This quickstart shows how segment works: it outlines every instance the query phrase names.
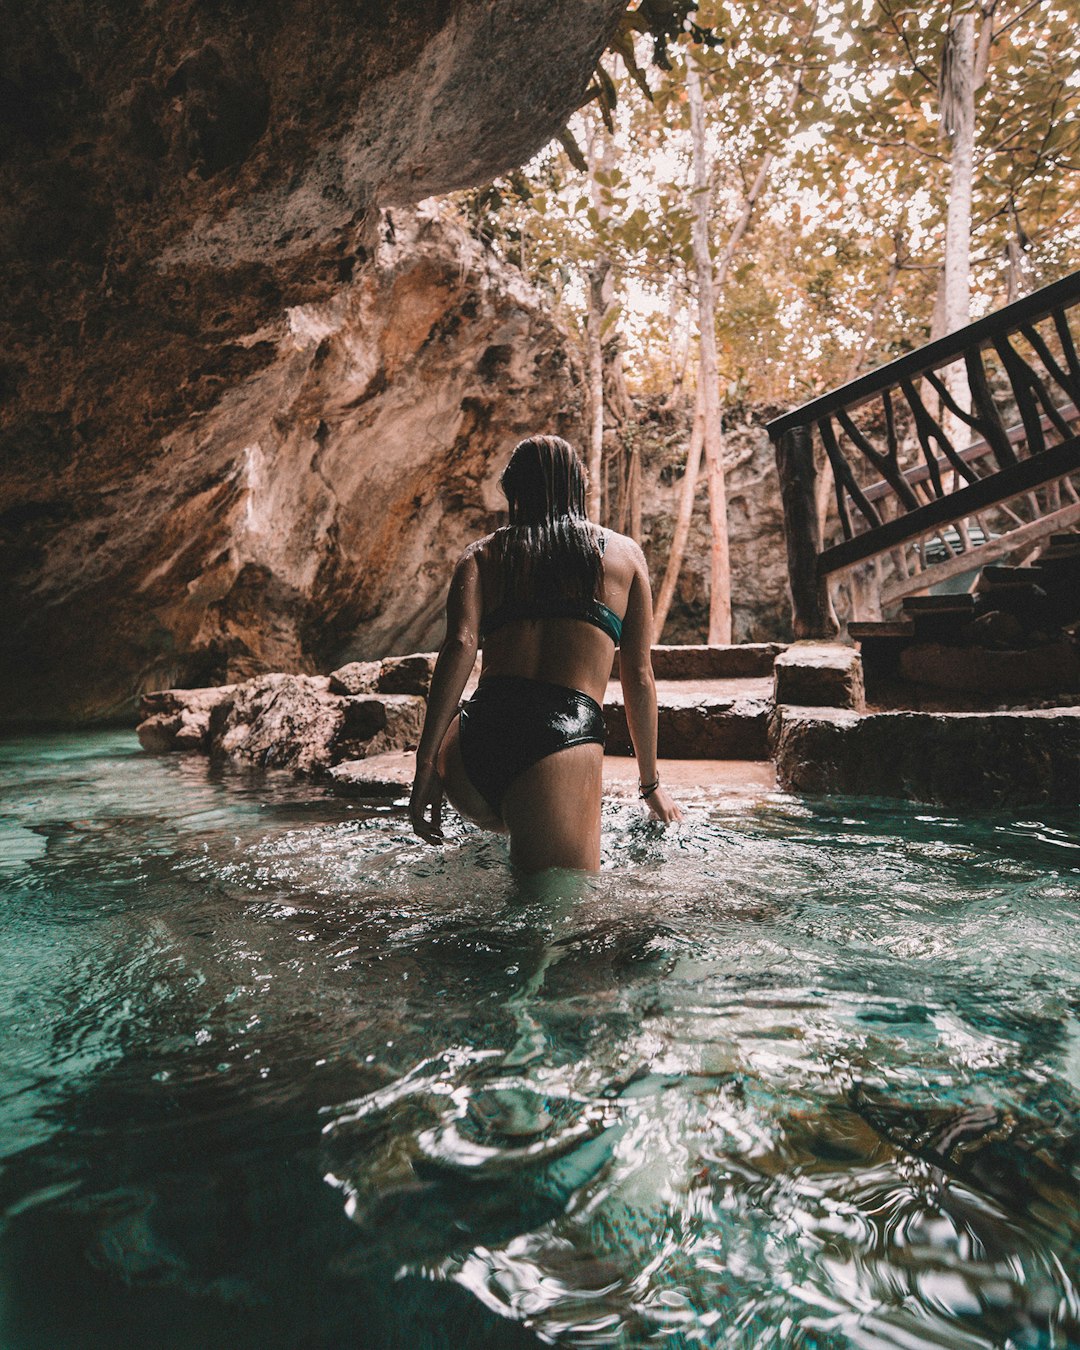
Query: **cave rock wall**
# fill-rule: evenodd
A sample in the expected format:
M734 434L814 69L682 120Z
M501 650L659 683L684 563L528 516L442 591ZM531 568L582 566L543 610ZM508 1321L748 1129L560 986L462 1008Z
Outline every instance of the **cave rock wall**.
M407 365L426 313L421 277L391 296L379 234L380 211L486 181L536 154L580 103L627 0L140 0L0 0L0 622L0 719L81 719L120 712L142 687L200 670L215 679L236 664L293 666L314 661L364 613L387 640L412 623L380 590L401 549L350 551L356 510L347 493L360 472L340 463L334 400L316 458L331 486L308 489L304 433L289 421L315 377L304 363L328 339L318 358L351 382L356 372L338 349L351 345L358 371ZM367 337L378 297L407 308L406 329L376 360ZM288 503L308 493L329 553L297 560L308 529L288 522ZM421 465L443 425L465 428L446 405L433 412L436 432L412 423ZM347 564L374 568L339 605ZM454 286L429 253L433 284L452 308ZM355 398L387 408L393 396L358 383ZM478 381L472 417L483 422L491 382ZM383 515L371 527L380 548L400 519ZM397 450L390 440L378 451L408 479ZM381 481L372 485L372 508L393 496ZM373 436L392 432L389 412L373 421ZM263 412L280 406L281 426L266 428ZM266 633L251 645L259 615Z
M732 636L734 643L790 642L792 635L782 508L773 452L764 424L778 413L775 408L748 407L724 410L723 443L732 583ZM692 419L690 402L670 408L660 398L642 399L633 433L638 439L643 471L643 546L650 565L654 591L658 591L670 551L671 536L679 501ZM698 479L695 507L684 562L663 636L664 643L703 643L708 629L710 553L706 475L703 467Z
M466 543L495 524L503 504L496 477L516 439L539 429L578 439L584 421L582 380L570 344L523 278L435 208L385 212L371 263L329 301L293 308L259 341L274 343L274 358L161 443L107 490L76 497L74 515L36 556L31 588L48 599L25 629L40 665L29 686L21 670L10 682L8 716L83 719L126 715L135 696L150 689L228 683L267 671L313 672L349 661L429 648L439 641L446 584L454 561Z

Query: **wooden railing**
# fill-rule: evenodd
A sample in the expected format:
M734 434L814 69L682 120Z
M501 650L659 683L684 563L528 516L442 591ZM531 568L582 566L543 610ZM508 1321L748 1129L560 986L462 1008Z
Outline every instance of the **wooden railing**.
M1080 276L1080 271L772 421L767 429L774 445L781 487L796 637L832 636L839 628L829 592L829 578L873 561L884 604L1027 547L1080 519L1080 494L1069 476L1080 471L1080 359L1071 320L1080 320ZM832 478L839 538L823 547L818 460ZM929 563L927 542L935 540L943 562Z

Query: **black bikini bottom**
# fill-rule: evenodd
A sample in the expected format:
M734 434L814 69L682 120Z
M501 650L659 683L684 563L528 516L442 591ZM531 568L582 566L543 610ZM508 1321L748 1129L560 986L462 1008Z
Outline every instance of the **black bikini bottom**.
M581 691L555 684L514 676L492 676L481 681L471 699L461 707L460 746L467 777L499 816L503 798L513 780L541 759L571 746L590 743L605 744L606 734L602 708L594 699Z

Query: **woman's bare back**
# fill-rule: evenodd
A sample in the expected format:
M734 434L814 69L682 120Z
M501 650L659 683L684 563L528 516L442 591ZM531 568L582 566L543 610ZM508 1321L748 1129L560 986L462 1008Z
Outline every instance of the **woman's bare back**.
M594 624L576 617L510 619L484 638L482 676L517 676L577 689L602 703L611 673L615 648L610 636ZM635 578L640 570L640 551L630 538L606 530L601 587L597 597L622 622L629 617ZM484 615L496 609L503 591L489 535L473 546L480 575Z

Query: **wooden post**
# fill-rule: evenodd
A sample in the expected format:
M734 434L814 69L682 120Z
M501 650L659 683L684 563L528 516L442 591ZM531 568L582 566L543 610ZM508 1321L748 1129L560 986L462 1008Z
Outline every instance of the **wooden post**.
M814 464L812 436L809 427L801 426L784 432L774 446L783 506L789 578L793 609L793 625L796 638L832 638L839 633L839 624L830 599L826 578L818 576L817 561L822 545L815 494L816 469Z

